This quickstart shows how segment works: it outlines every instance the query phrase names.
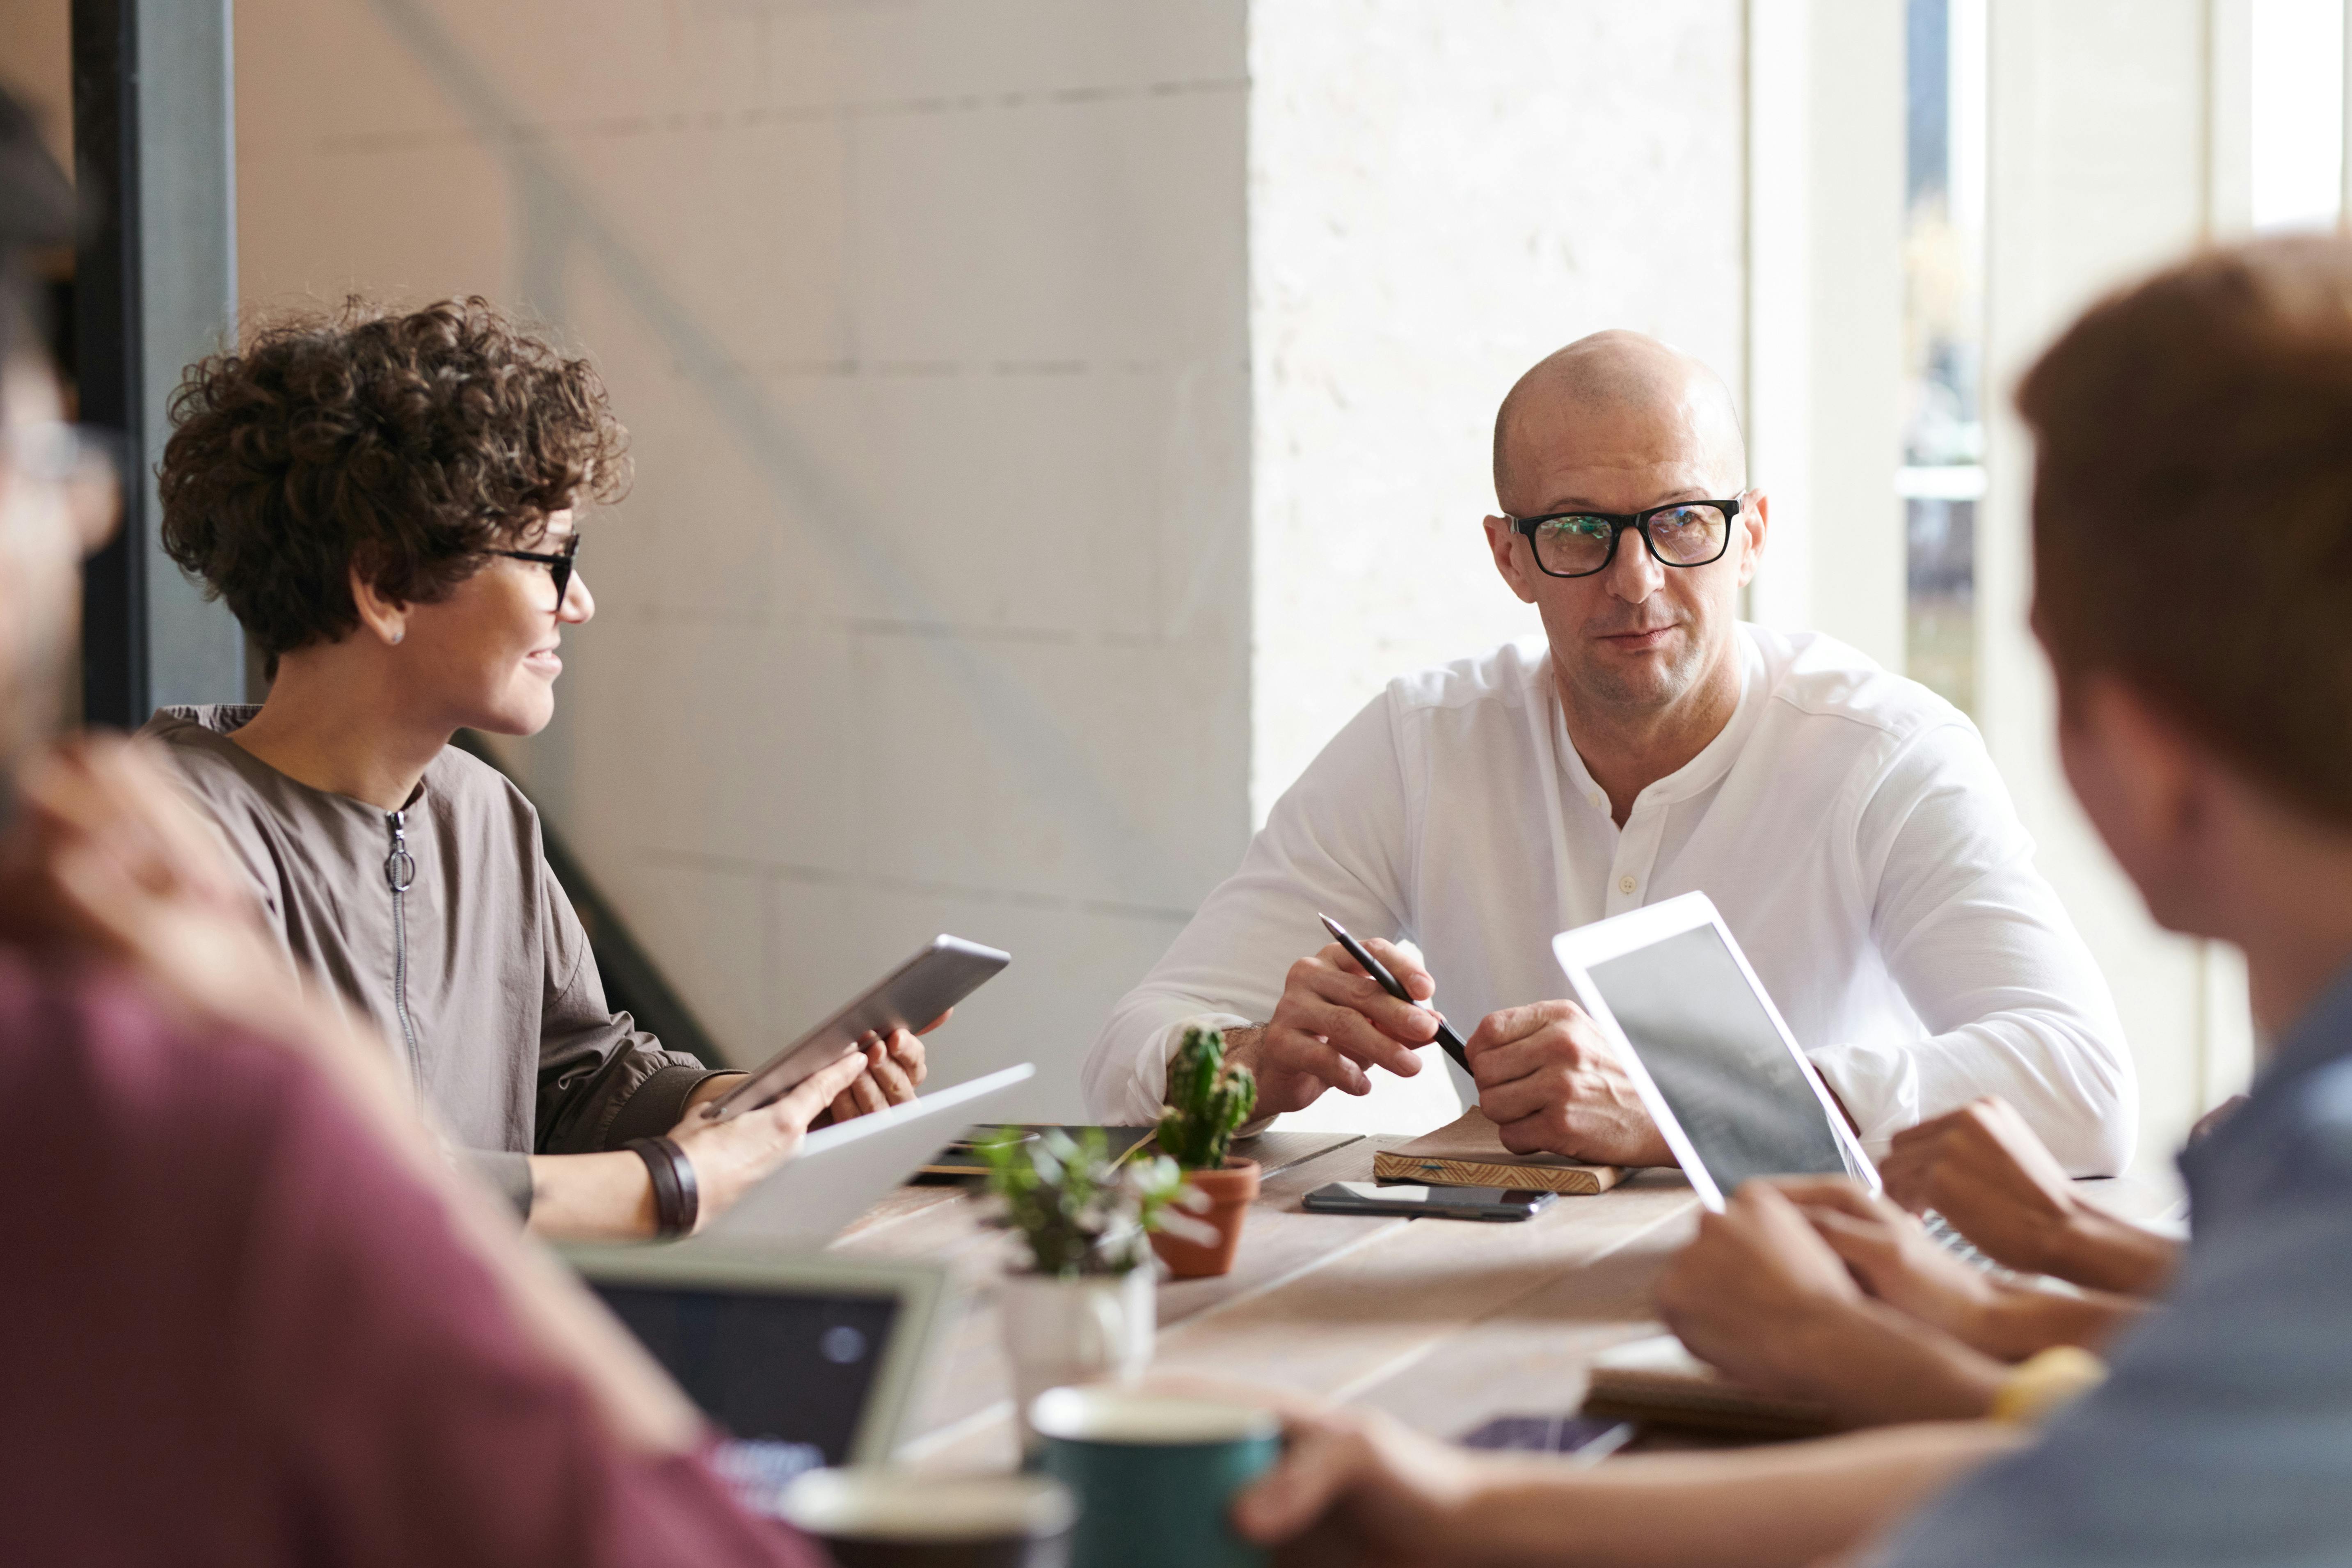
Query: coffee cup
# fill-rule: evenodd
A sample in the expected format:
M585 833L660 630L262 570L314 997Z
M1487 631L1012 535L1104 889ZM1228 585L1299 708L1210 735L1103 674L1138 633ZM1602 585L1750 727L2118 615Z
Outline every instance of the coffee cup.
M1280 1422L1274 1413L1243 1405L1107 1385L1052 1389L1031 1405L1031 1425L1041 1440L1040 1465L1045 1473L1066 1483L1077 1500L1078 1516L1071 1544L1071 1568L1262 1568L1268 1556L1234 1532L1229 1514L1237 1493L1275 1463L1280 1449Z
M782 1493L776 1511L790 1523L823 1543L839 1568L1066 1568L1076 1510L1070 1492L1055 1479L1034 1475L936 1477L877 1466L813 1470L795 1479Z

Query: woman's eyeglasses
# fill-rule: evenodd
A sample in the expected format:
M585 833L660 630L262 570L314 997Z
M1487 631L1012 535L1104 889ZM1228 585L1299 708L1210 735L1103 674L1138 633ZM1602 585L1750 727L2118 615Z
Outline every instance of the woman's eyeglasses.
M573 532L562 552L547 552L513 550L494 550L488 552L493 555L543 564L550 569L555 589L554 612L560 616L566 599L581 542L581 536Z

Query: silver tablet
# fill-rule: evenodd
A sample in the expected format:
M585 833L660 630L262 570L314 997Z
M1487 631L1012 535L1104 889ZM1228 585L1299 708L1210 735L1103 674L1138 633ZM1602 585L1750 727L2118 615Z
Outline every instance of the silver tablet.
M725 1120L773 1102L799 1083L856 1048L860 1038L870 1030L887 1036L896 1028L923 1029L1011 963L1009 953L943 933L836 1013L773 1056L718 1103L717 1119Z

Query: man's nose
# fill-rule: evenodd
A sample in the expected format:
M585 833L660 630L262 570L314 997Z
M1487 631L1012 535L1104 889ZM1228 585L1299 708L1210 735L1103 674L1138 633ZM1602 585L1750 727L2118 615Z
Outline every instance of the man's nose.
M1608 568L1605 580L1610 593L1628 604L1640 604L1655 593L1663 582L1664 571L1638 529L1627 528L1619 538L1616 556Z

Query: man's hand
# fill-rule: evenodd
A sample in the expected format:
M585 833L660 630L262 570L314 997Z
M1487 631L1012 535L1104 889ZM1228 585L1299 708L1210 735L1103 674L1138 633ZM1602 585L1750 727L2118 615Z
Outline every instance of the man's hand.
M1981 1417L1988 1409L2006 1371L1999 1362L1864 1295L1842 1258L1820 1234L1813 1220L1771 1183L1752 1180L1735 1193L1723 1213L1702 1215L1698 1237L1673 1261L1656 1287L1661 1314L1692 1352L1748 1386L1821 1403L1840 1422L1852 1426Z
M698 1230L734 1204L751 1187L796 1154L812 1122L867 1068L868 1058L863 1052L847 1054L805 1079L772 1104L722 1122L713 1120L714 1107L707 1102L694 1107L669 1134L691 1160L699 1194Z
M2079 1196L2070 1179L2018 1112L1998 1098L1987 1097L1895 1135L1880 1172L1888 1194L1915 1212L1934 1208L1986 1254L2011 1268L2053 1276L2103 1291L2145 1296L2161 1288L2178 1259L2178 1244L2107 1214Z
M1880 1171L1888 1195L1915 1213L1934 1209L1988 1255L2011 1268L2046 1273L2081 1205L2064 1172L2015 1110L1998 1098L1986 1097L1896 1134Z
M1918 1221L1900 1206L1844 1177L1808 1176L1774 1179L1769 1184L1795 1205L1869 1295L1989 1354L2006 1354L1988 1321L2000 1294L1990 1279L1929 1237Z
M1499 1011L1485 1017L1464 1045L1483 1110L1496 1126L1505 1148L1518 1153L1549 1152L1598 1163L1670 1166L1676 1163L1612 1047L1576 1003L1557 999Z
M1253 1069L1258 1083L1257 1114L1263 1116L1306 1108L1330 1088L1359 1097L1370 1091L1367 1068L1381 1068L1404 1077L1415 1076L1423 1066L1413 1050L1434 1040L1440 1016L1425 1006L1411 1005L1391 996L1334 942L1292 964L1273 1016L1254 1039L1237 1041L1231 1058ZM1424 1002L1434 994L1434 984L1412 949L1374 938L1364 944L1415 999Z
M1246 1540L1284 1547L1282 1563L1349 1563L1370 1568L1414 1568L1463 1556L1468 1542L1459 1531L1476 1527L1463 1516L1464 1502L1474 1493L1478 1468L1467 1451L1420 1436L1379 1413L1359 1409L1317 1410L1296 1404L1286 1415L1287 1444L1276 1466L1236 1497L1231 1514L1235 1527Z
M1692 1352L1742 1383L1776 1392L1817 1394L1824 1350L1863 1312L1862 1289L1843 1262L1795 1205L1768 1183L1749 1182L1733 1194L1723 1212L1702 1214L1697 1237L1668 1265L1654 1290L1660 1314Z

